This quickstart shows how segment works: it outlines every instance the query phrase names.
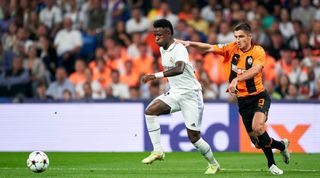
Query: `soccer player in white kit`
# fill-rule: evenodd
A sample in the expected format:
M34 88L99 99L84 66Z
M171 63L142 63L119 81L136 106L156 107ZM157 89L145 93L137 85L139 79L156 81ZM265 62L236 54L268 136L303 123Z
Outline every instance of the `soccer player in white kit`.
M175 42L173 38L173 28L171 23L165 19L161 19L154 22L154 31L155 41L160 47L161 56L162 60L162 64L165 70L154 74L150 74L142 76L142 81L145 83L151 80L154 80L159 78L168 77L170 88L170 90L154 99L145 110L146 123L150 138L154 149L149 156L142 160L142 163L149 164L157 160L163 160L165 156L160 143L160 125L157 119L159 115L167 114L179 111L182 111L187 131L188 137L191 142L195 147L204 157L208 162L209 165L204 174L214 174L220 170L220 166L213 156L212 150L207 142L201 138L200 130L204 105L201 86L195 76L193 67L189 59L188 51L184 45Z

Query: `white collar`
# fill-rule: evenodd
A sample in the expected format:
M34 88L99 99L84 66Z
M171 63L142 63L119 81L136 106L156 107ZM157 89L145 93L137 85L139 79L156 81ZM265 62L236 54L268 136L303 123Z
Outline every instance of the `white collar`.
M174 41L168 48L167 50L164 49L165 52L170 52L176 45L176 43Z

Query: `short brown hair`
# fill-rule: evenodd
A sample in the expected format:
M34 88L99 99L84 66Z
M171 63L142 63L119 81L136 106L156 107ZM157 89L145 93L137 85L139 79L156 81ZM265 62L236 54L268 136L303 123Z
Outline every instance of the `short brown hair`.
M242 30L243 31L247 33L251 33L251 27L248 23L242 22L244 23L240 23L235 26L233 30L236 31Z

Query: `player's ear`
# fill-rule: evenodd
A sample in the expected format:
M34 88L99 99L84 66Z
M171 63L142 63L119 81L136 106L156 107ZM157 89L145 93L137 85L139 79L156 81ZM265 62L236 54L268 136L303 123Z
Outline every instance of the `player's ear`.
M168 29L166 29L166 31L167 35L171 35L171 31Z

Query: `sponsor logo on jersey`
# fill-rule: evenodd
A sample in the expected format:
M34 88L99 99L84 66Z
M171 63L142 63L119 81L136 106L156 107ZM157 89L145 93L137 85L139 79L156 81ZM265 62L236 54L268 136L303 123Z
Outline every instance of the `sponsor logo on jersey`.
M232 71L233 71L240 75L246 72L246 70L244 69L238 68L236 65L232 64Z
M247 61L249 65L252 65L253 61L252 57L250 56Z

